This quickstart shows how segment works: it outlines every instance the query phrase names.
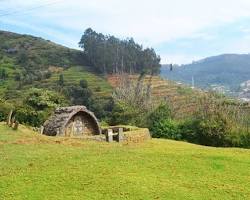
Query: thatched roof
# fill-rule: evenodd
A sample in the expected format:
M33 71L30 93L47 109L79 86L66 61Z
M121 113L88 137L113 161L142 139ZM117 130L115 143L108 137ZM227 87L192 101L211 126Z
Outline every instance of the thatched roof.
M98 121L94 114L90 111L84 106L72 106L70 107L63 107L56 109L54 115L51 116L44 124L44 129L43 134L54 136L58 134L58 132L59 130L59 133L63 133L67 124L71 119L74 116L79 113L83 112L90 116L91 117L93 121L93 125L95 126L95 130L98 132L95 134L101 134L101 129Z

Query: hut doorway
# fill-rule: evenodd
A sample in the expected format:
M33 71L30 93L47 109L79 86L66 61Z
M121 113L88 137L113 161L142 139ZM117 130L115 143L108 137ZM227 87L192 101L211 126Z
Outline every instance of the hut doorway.
M82 116L77 116L77 115L75 116L71 119L66 127L65 136L68 137L81 136L85 135L85 129L84 120Z

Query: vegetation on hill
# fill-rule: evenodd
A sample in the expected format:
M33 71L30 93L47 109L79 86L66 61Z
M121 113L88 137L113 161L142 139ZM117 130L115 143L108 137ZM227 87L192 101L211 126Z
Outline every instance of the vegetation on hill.
M20 125L19 131L14 131L0 123L0 198L5 200L22 199L125 199L222 199L250 199L250 189L249 180L250 154L249 150L235 149L210 148L186 143L166 140L154 139L144 144L130 145L100 143L61 138L51 138L39 135Z
M189 88L185 86L176 84L159 78L160 77L140 76L131 75L126 77L112 76L109 77L109 82L117 88L115 94L114 102L115 108L112 113L113 118L111 122L122 123L126 123L148 127L151 131L153 137L180 140L184 140L195 143L212 146L232 146L250 148L250 132L249 130L250 108L248 104L242 104L236 100L230 100L226 97L211 93L206 93L199 90Z
M155 53L153 49L144 49L133 41L133 39L125 40L121 40L112 36L106 36L87 29L81 40L80 45L84 51L70 49L41 38L2 31L0 33L0 102L3 107L0 120L3 120L9 104L14 108L18 116L26 116L19 121L34 126L40 126L54 108L61 105L70 105L83 104L96 113L97 117L103 120L109 116L112 109L112 88L100 72L104 73L123 72L137 72L144 71L147 73L157 73L160 67L159 63L160 59ZM58 101L64 104L54 104L48 108L38 109L39 105L31 106L27 104L27 99L30 99L33 88L44 90L45 93L51 93L61 99ZM103 71L103 66L105 66L106 71ZM40 91L38 97L44 91ZM101 44L105 44L103 49ZM115 50L116 54L113 54Z
M104 35L101 33L97 33L90 28L86 30L79 43L79 45L84 51L86 57L90 63L96 70L105 74L118 73L138 73L145 72L151 74L158 74L160 70L160 57L155 53L154 49L150 48L143 49L143 47L137 43L131 38L124 40L119 39L113 36L108 35Z
M188 84L192 85L192 77L194 77L195 85L202 88L211 88L211 85L215 85L224 86L225 90L229 90L234 93L238 91L241 83L245 82L245 81L249 80L250 74L250 54L244 54L240 55L236 54L224 54L226 55L221 55L207 58L193 63L179 66L174 66L172 71L169 70L169 65L163 65L161 71L161 75L169 79L177 81L181 81Z
M99 118L104 118L110 109L109 107L112 88L102 76L95 72L92 67L87 67L88 63L83 52L67 48L45 40L41 38L2 31L0 33L0 102L1 106L0 111L0 120L4 119L11 108L15 110L19 121L34 126L40 126L48 116L57 106L68 105L83 104L87 106L96 113ZM40 91L35 93L36 98L45 101L49 106L41 108L39 102L35 105L31 105L27 103L27 99L34 98L34 91ZM44 98L43 94L49 94L56 97L60 103L51 103L49 97Z
M144 127L148 127L154 137L169 138L179 140L185 140L196 143L215 146L225 146L250 147L249 120L249 107L240 105L236 102L227 102L226 99L216 97L214 102L209 103L213 106L222 105L216 114L212 108L208 110L207 103L200 100L204 97L213 98L199 90L194 90L188 87L164 80L152 74L157 73L159 60L153 50L148 56L143 54L147 51L131 40L120 40L111 36L105 36L88 29L83 36L80 44L84 49L84 51L73 50L39 38L6 32L0 32L0 79L0 121L5 120L10 110L14 110L16 120L27 125L40 127L56 107L70 105L85 105L96 114L99 119L111 125L123 124ZM117 58L111 56L115 46L99 50L91 57L90 52L100 47L102 42L111 45L113 38L117 43L117 49L124 49ZM113 74L106 77L99 73L106 64L107 73L117 72L121 75ZM105 57L103 61L100 56L104 51L111 50ZM117 65L121 68L116 69L112 59L120 60ZM141 74L128 75L128 71L137 72ZM134 57L129 54L133 52L139 55ZM161 108L167 112L162 115ZM144 59L143 64L137 60ZM137 61L131 65L131 60ZM93 60L99 61L93 64ZM94 44L89 43L94 40ZM105 60L105 65L101 64ZM100 68L96 68L97 63Z

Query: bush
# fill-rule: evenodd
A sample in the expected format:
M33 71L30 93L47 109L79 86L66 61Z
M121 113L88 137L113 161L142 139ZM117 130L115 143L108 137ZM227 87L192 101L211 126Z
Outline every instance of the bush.
M240 135L240 140L241 142L239 147L250 148L250 132L249 131Z
M178 123L170 119L166 119L164 120L158 121L157 123L153 123L155 124L151 127L152 137L157 138L162 138L171 139L180 140L182 137L179 130Z
M219 115L219 116L212 118L198 119L196 118L187 120L179 124L179 130L183 140L194 143L203 145L221 147L237 147L250 148L250 132L246 130L232 129L232 124L227 120Z
M190 142L199 144L198 136L198 132L199 128L200 120L194 119L187 119L179 124L179 130L182 136L183 140Z
M17 107L15 114L16 119L21 123L36 127L37 127L41 126L48 117L56 107L59 107L65 104L66 102L65 98L57 93L52 91L41 89L33 88L28 91L21 107Z
M124 103L115 103L112 112L111 117L109 121L109 124L112 125L122 124L127 125L138 125L141 120L139 116L142 116L139 114L141 114L139 110L131 106Z
M8 115L11 110L13 110L14 107L10 104L2 102L0 102L0 121L4 121L6 120Z
M226 141L226 135L230 133L230 127L227 120L222 116L218 114L214 116L213 117L202 120L199 123L198 130L198 139L199 143L203 145L216 146L227 146Z
M59 107L65 103L66 101L64 97L53 91L46 90L42 89L33 88L29 90L26 98L24 102L24 104L31 106L33 109L38 110L44 110L48 108L54 108Z
M180 129L182 136L186 141L209 146L231 146L232 141L228 140L231 133L231 126L228 120L218 113L214 113L213 115L210 115L205 118L198 118L190 119L180 124Z
M216 101L212 98L205 98L201 103L197 113L193 118L186 121L180 125L180 128L182 136L185 140L203 145L212 146L231 146L232 141L229 139L232 132L232 128L235 124L235 123L231 116L231 113L229 113L229 110L222 106L220 102Z
M148 126L151 132L153 138L162 138L179 140L182 138L179 128L178 123L171 119L171 111L168 105L166 104L161 104L149 115L148 120Z
M91 103L92 99L92 91L88 88L83 88L79 86L69 86L64 88L64 92L66 95L70 100L72 105L83 105L87 107L89 107Z
M42 125L45 121L49 115L49 112L47 111L37 111L30 107L22 107L18 109L17 108L15 115L16 120L20 123L28 125L35 127L38 127Z
M233 147L237 147L250 148L250 132L247 130L235 130L233 131L229 134L227 135L226 139L228 146Z
M79 84L81 88L88 88L88 82L87 81L82 79L83 80L80 80Z
M153 126L154 126L154 124L159 122L163 120L165 120L171 118L171 111L168 105L166 104L161 104L149 115L148 120L148 122L149 128Z

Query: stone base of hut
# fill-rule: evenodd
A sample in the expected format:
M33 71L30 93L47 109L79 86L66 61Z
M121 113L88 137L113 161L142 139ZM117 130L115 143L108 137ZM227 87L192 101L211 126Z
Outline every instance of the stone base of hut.
M133 143L142 143L147 141L151 139L151 136L149 130L146 128L140 128L133 130L131 130L127 128L123 129L122 136L123 137L118 137L118 133L119 129L118 127L109 127L111 128L104 129L102 130L102 134L100 135L87 136L73 137L69 137L72 139L77 139L89 141L108 142L116 142L128 144ZM107 139L108 130L112 130L112 139L110 140ZM57 135L59 136L57 137L65 137L63 136Z

